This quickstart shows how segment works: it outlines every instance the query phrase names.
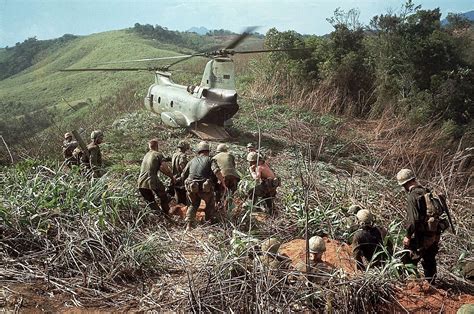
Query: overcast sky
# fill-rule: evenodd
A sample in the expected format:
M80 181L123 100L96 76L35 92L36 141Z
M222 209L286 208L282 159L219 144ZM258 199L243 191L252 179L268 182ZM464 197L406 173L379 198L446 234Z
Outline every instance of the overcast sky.
M256 25L260 26L259 32L264 33L273 26L281 31L290 29L305 34L326 34L332 30L326 18L332 16L333 11L339 7L347 11L352 8L358 8L361 13L361 22L367 23L372 16L392 10L399 10L405 1L385 0L221 0L216 1L206 0L49 0L0 0L0 47L11 46L28 38L35 36L39 39L57 38L66 33L78 35L83 35L110 30L114 30L132 27L135 23L159 25L175 30L186 30L194 26L203 26L209 29L227 29L238 32L247 26ZM414 2L426 9L440 7L444 16L449 12L466 12L474 9L474 0L421 0Z

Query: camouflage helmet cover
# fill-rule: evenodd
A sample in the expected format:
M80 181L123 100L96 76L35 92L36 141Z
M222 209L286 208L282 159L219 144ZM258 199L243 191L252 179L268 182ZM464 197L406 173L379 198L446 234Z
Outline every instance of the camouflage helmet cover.
M178 148L187 149L189 148L189 143L185 142L187 141L182 140L180 141L179 141L177 146Z
M261 250L266 253L273 254L277 254L279 248L281 244L276 238L269 238L261 242Z
M225 144L219 144L216 149L216 152L227 152L228 150L228 146Z
M416 177L412 170L408 169L402 169L397 173L396 177L397 181L400 186L402 186L413 179L417 178Z
M100 130L95 130L91 132L91 136L90 136L92 140L99 139L97 138L103 137L103 132Z
M64 135L65 140L66 139L73 136L72 135L72 134L68 132L67 131Z
M309 252L312 253L322 253L326 251L326 247L323 238L322 238L318 236L314 236L309 239Z
M256 161L257 161L258 157L258 154L255 152L252 152L248 153L247 157L247 161L251 162Z
M208 142L204 141L200 141L202 142L199 142L196 148L197 152L205 151L209 151L210 150L210 146Z
M358 214L356 213L362 209L361 206L353 204L349 207L348 212L350 214Z
M369 210L364 209L359 211L358 211L356 215L358 220L360 224L364 225L368 225L372 224L374 220L374 216L372 214Z

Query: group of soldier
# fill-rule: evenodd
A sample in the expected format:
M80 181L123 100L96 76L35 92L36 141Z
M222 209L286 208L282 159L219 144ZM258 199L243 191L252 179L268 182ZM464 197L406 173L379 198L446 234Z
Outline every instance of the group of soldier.
M216 149L216 155L210 156L210 143L202 141L195 148L196 155L189 161L186 152L190 147L186 141L180 141L177 146L177 151L171 156L171 170L165 162L166 158L158 150L158 140L153 139L148 142L149 150L144 157L141 166L138 182L138 187L142 196L147 202L151 209L162 213L165 218L169 220L169 203L170 199L164 184L160 181L158 175L159 171L170 178L171 182L172 193L178 203L188 205L185 221L187 230L194 228L196 223L196 213L203 200L205 204L204 210L206 222L215 223L220 220L220 213L215 209L236 191L240 178L236 168L236 158L228 149L227 144L219 144ZM276 190L279 185L279 180L264 159L261 154L257 153L253 144L247 146L248 151L247 160L249 164L249 171L251 175L257 182L256 186L247 193L248 197L255 203L260 199L265 200L266 209L271 213L274 207L273 200L276 194ZM155 195L160 199L161 210L156 202Z
M221 217L216 208L236 191L240 178L236 168L236 158L229 150L227 144L218 144L215 155L211 156L210 143L202 141L195 148L196 155L189 161L187 152L191 146L185 141L180 141L177 146L177 150L170 158L166 158L159 151L159 140L153 139L148 142L148 151L143 158L138 179L138 190L151 209L170 221L170 190L177 202L188 206L185 219L187 231L195 227L197 211L203 200L206 222L217 223ZM424 277L434 283L437 271L436 258L439 248L440 234L450 226L441 212L435 210L426 195L431 195L429 190L419 184L412 170L402 168L397 175L398 184L407 192L407 216L405 236L403 242L405 253L402 258L402 263L416 266L420 261L424 270ZM355 228L351 227L353 256L360 271L366 269L369 263L375 266L380 265L386 257L393 253L393 247L385 229L375 225L374 215L369 211L353 204L348 211L356 216ZM247 192L247 197L255 204L260 200L270 215L274 209L274 200L280 181L268 164L262 154L257 151L253 144L248 144L247 152L248 171L257 184ZM103 140L103 134L99 129L91 133L91 141L84 150L72 137L71 133L66 133L63 148L65 163L69 165L81 165L87 174L93 177L99 177L103 166L99 145ZM321 278L321 272L327 272L328 268L321 258L326 249L324 239L315 235L308 241L309 264L296 264L296 269L301 271L305 267L306 278L310 280ZM279 243L274 237L261 242L261 256L270 267L282 267L284 259L278 253ZM158 175L159 171L171 179L171 187L167 190ZM160 205L157 204L156 197L159 199ZM166 161L171 161L170 168Z

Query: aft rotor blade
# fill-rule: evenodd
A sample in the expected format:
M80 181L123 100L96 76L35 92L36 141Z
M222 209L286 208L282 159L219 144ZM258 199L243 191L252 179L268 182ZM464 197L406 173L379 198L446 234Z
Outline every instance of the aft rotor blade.
M247 37L256 29L259 28L256 26L253 26L249 27L240 35L236 38L223 49L232 49L236 47L238 45Z
M131 60L117 61L105 62L100 64L109 64L122 63L139 62L143 62L161 60L175 59L188 58L194 55L181 55L179 56L162 57L154 58L150 58Z
M258 53L273 52L277 52L281 51L282 52L295 51L314 50L314 48L290 48L284 49L284 48L282 49L266 49L258 50L240 51L235 51L231 54L243 54Z
M72 72L101 71L152 71L161 70L158 68L74 68L72 69L64 69L59 71L64 72Z

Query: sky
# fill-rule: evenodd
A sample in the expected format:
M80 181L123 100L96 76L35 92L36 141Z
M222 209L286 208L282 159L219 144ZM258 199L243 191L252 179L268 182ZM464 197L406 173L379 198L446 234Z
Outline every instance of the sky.
M131 27L136 23L158 25L174 30L184 31L190 28L203 26L209 29L227 29L238 33L248 26L259 25L258 32L265 33L270 27L276 27L279 31L294 30L300 33L322 35L332 31L332 27L326 20L338 7L346 11L355 8L360 9L360 21L366 25L374 15L386 13L390 10L397 11L402 7L404 0L217 0L73 0L0 0L0 47L13 46L17 43L34 36L40 40L60 37L65 34L84 35L111 30L116 30ZM474 10L474 0L414 0L415 4L421 4L424 9L440 8L444 17L449 12L464 12Z

